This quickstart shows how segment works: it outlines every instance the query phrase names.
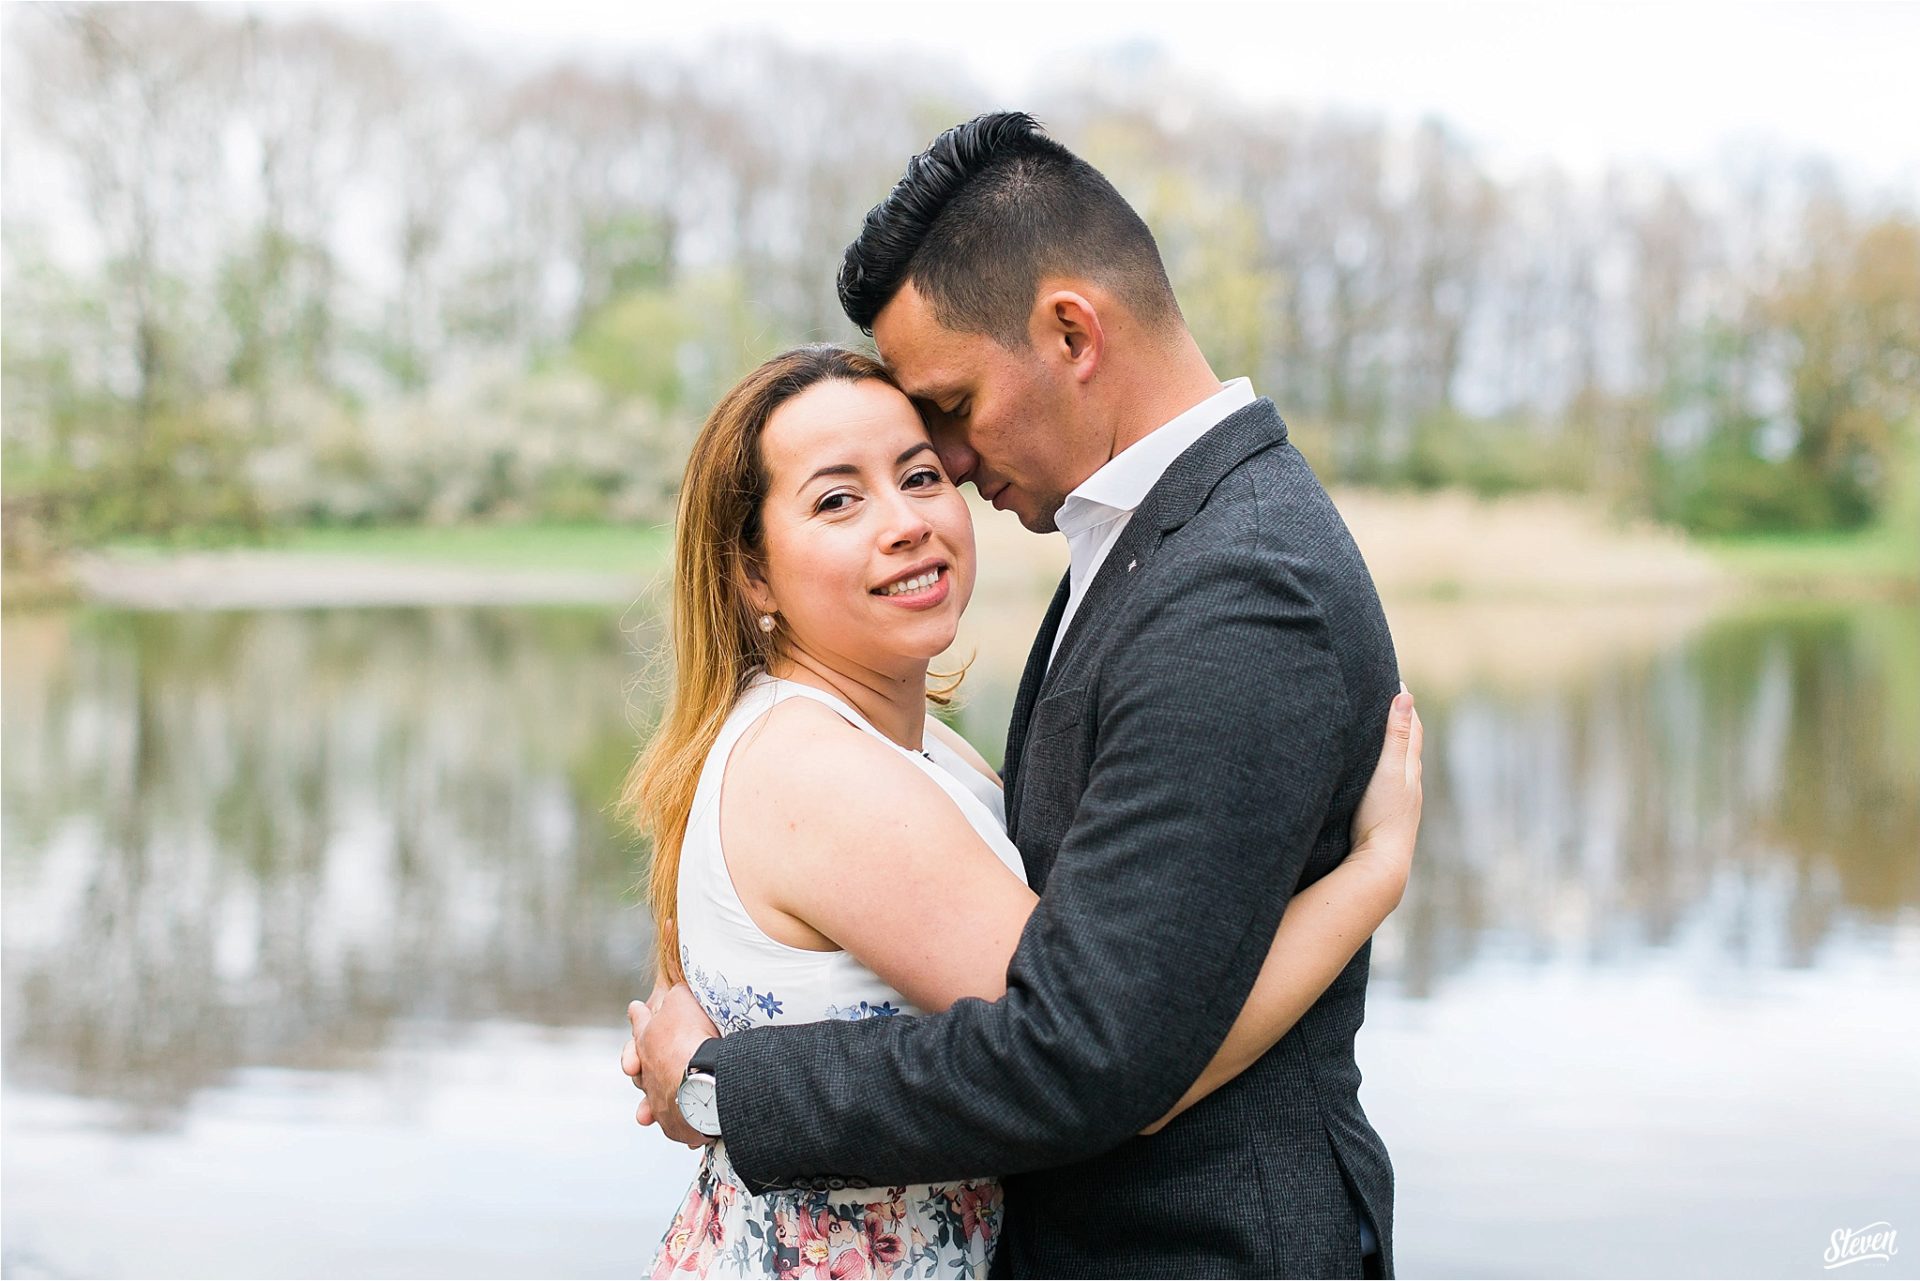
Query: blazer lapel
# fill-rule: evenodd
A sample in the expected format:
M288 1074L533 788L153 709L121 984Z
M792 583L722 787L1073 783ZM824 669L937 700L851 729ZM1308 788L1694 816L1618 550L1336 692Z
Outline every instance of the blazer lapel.
M1142 520L1147 511L1144 504L1132 517L1094 576L1062 639L1045 680L1050 683L1053 673L1064 668L1078 640L1094 625L1088 620L1104 617L1110 601L1132 575L1150 559L1159 542L1159 532L1153 520ZM1152 501L1151 490L1147 503Z
M1084 647L1079 639L1098 628L1088 620L1105 617L1130 582L1148 565L1167 535L1180 527L1199 510L1220 480L1249 456L1287 441L1287 428L1271 401L1263 398L1225 418L1178 457L1148 493L1096 573L1056 652L1053 643L1069 596L1070 574L1063 576L1028 658L1010 723L1003 768L1009 838L1016 840L1026 784L1019 768L1032 715L1039 698Z
M1011 799L1015 794L1016 777L1034 704L1047 669L1056 634L1069 597L1070 575L1063 574L1029 654L1012 711L1003 761L1002 776L1006 796ZM1006 806L1010 838L1017 822L1015 806Z
M1080 638L1095 624L1088 620L1103 618L1127 582L1150 562L1165 536L1189 520L1224 476L1252 454L1287 440L1287 428L1270 400L1262 398L1228 416L1181 454L1149 491L1099 568L1067 629L1045 679L1065 667Z

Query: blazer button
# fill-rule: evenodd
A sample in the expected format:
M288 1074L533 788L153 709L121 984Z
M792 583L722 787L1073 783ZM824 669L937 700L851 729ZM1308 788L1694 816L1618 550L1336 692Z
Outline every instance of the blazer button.
M815 1177L809 1181L809 1185L813 1191L826 1191L828 1184L826 1179L821 1177Z
M843 1190L847 1185L847 1181L843 1178L836 1176L830 1177L827 1181L827 1185L830 1190L836 1191Z

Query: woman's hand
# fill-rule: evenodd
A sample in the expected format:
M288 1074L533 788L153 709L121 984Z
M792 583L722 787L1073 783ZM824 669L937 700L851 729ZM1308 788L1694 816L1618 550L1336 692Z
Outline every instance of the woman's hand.
M1353 818L1351 850L1344 863L1369 868L1382 880L1396 905L1405 890L1413 856L1422 809L1422 726L1411 695L1404 687L1391 704L1384 746L1378 764Z
M1292 896L1246 1004L1204 1072L1167 1114L1141 1132L1150 1135L1251 1065L1284 1037L1333 983L1399 902L1405 891L1422 807L1421 774L1422 729L1410 694L1403 690L1391 703L1385 743L1376 768L1353 819L1351 852L1336 868Z

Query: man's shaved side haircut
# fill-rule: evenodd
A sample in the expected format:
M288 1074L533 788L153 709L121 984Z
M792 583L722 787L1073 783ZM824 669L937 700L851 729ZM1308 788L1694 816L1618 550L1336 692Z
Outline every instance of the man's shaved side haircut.
M1093 280L1112 292L1145 324L1156 329L1179 321L1181 316L1151 231L1102 174L1046 135L1031 116L1020 111L984 115L949 129L913 160L892 192L867 214L862 230L846 251L838 279L839 299L848 318L870 335L877 315L908 280L928 299L940 324L958 331L984 334L1012 350L1027 342L1029 317L1040 281L1055 274Z

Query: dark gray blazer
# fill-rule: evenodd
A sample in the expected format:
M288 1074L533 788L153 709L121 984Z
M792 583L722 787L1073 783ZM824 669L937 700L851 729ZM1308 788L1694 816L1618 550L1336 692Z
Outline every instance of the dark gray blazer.
M765 1027L726 1036L717 1065L722 1126L733 1163L750 1187L900 1184L1003 1175L1007 1216L994 1270L1006 1276L1359 1276L1357 1200L1373 1223L1391 1276L1392 1171L1385 1148L1359 1106L1354 1038L1363 1018L1369 947L1361 951L1295 1028L1250 1069L1151 1137L1136 1137L1183 1095L1212 1057L1248 995L1291 895L1331 870L1349 850L1349 821L1376 762L1398 676L1391 640L1370 576L1345 526L1265 399L1222 421L1178 458L1149 493L1094 578L1049 671L1047 659L1068 592L1064 579L1033 647L1012 718L1005 761L1010 829L1041 899L1008 970L1008 994L996 1003L965 999L941 1015Z

